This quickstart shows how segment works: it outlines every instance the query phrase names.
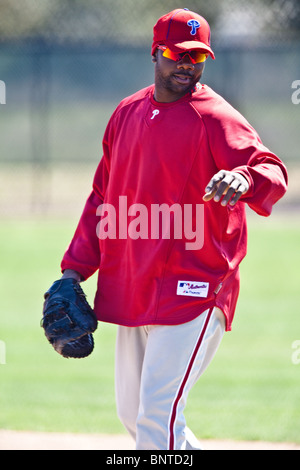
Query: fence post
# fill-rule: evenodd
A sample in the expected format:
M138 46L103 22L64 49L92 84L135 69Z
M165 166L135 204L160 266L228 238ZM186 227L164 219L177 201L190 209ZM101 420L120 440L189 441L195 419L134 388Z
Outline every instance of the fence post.
M4 81L0 80L0 104L6 104L6 86Z
M51 80L50 51L43 41L39 41L33 54L32 59L32 82L30 102L31 104L31 139L32 157L31 161L32 165L32 211L44 212L48 208L50 197L50 154L49 131L49 113Z

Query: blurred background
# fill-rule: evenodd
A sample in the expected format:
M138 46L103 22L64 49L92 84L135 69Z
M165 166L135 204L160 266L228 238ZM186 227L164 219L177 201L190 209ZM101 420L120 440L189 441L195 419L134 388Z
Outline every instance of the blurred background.
M40 216L76 214L90 189L91 178L102 155L101 142L104 130L111 113L122 98L153 82L153 66L151 59L152 28L158 18L167 12L183 5L173 0L4 0L0 0L0 79L6 84L6 104L0 105L0 181L1 187L0 216L13 217L27 214ZM296 0L256 0L251 3L243 0L185 1L183 6L200 13L210 21L212 32L212 45L216 55L216 61L208 60L202 81L212 87L241 111L259 132L265 144L281 157L290 168L299 164L300 106L292 103L292 83L300 77L300 3ZM293 184L293 189L297 194L297 201L294 192L284 203L297 204L299 195L298 184Z
M71 238L91 187L93 175L102 155L102 140L104 131L111 114L121 99L153 83L153 64L151 60L152 29L158 18L173 9L186 7L205 16L211 25L215 61L208 60L202 80L236 107L258 131L264 143L287 164L290 180L288 193L275 208L272 217L267 220L249 212L249 237L248 256L242 264L242 288L232 332L225 336L219 353L207 372L190 394L186 416L193 431L201 438L222 438L293 442L300 442L300 360L299 295L300 237L300 2L296 0L185 0L183 4L176 0L0 0L0 429L81 432L125 432L116 416L114 394L114 348L115 326L101 324L95 338L96 346L93 355L83 361L66 361L54 352L46 340L40 325L44 292L60 274L59 264L64 251ZM96 280L94 275L83 288L92 304Z

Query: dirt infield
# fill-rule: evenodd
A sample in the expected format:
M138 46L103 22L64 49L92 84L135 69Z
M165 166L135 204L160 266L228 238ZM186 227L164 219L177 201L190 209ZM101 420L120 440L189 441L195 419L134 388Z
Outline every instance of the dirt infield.
M13 431L0 430L0 450L134 450L134 444L131 438L126 435L114 435L94 434L88 435L57 433L40 433ZM202 442L204 450L300 450L300 445L285 443L251 442L241 442L214 440L205 440L200 442Z

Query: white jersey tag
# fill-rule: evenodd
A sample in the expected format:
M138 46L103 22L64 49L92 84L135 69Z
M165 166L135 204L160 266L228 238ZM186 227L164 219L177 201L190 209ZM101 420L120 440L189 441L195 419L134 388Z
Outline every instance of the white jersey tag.
M177 295L187 296L200 297L204 298L208 297L209 283L196 281L178 281L177 290Z

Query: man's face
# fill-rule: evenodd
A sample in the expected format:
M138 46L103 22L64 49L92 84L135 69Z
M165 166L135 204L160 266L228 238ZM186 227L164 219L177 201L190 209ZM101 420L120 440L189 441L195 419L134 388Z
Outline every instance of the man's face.
M157 49L154 57L155 63L155 99L159 102L172 102L181 98L191 91L199 81L202 75L205 66L205 62L193 64L188 54L183 56L181 60L177 62L163 56L163 51L158 49Z

